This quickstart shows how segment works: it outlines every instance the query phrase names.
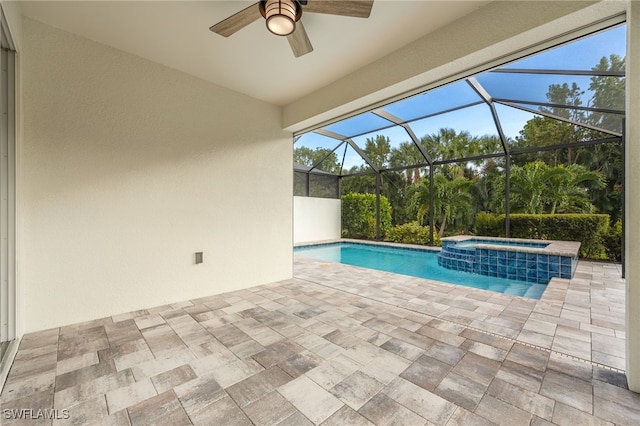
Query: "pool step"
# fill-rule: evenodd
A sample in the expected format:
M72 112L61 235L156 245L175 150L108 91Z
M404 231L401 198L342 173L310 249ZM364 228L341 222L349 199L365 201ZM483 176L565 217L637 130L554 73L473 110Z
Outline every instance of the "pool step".
M443 244L442 249L438 255L438 264L446 268L468 272L475 272L476 254L476 249L472 247L463 248L461 247L456 247L455 244Z

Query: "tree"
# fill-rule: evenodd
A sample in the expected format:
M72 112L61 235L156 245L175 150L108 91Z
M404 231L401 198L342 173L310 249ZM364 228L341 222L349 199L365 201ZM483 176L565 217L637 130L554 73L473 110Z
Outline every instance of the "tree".
M341 166L336 153L333 150L319 147L314 150L308 147L302 146L294 148L294 162L311 167L314 167L333 174L340 174Z
M348 177L347 179L343 179L343 184L342 186L343 194L347 194L351 192L358 193L376 193L376 178L368 164L359 167L355 166L350 169L348 173L355 175L361 173L361 175ZM390 143L389 138L382 135L378 135L373 138L367 138L365 142L365 146L363 150L365 154L377 168L383 168L387 167L391 152ZM384 185L382 191L384 193Z
M557 168L551 168L542 161L536 161L527 164L522 167L514 166L511 169L510 192L511 197L510 202L513 212L517 212L535 214L541 214L545 212L545 206L546 196L545 191L547 186L553 177L559 173Z
M495 183L504 176L504 163L502 159L496 161L496 159L487 159L479 171L473 178L473 184L470 188L470 192L474 200L474 216L482 212L487 212L502 213L504 208L502 205L497 206L495 202L496 198L496 191L500 189L504 191L503 187L496 190ZM497 196L498 199L503 200L504 197Z
M596 171L589 171L584 166L578 165L551 167L541 161L534 161L521 166L511 166L510 193L510 212L515 213L542 214L569 213L591 213L596 210L595 206L590 202L589 189L601 187L604 183L604 178L602 174ZM504 200L504 190L505 180L502 176L496 182L497 189L496 193L501 204Z
M403 142L396 148L392 149L389 160L391 167L400 167L419 164L425 164L426 160L415 146L413 142ZM421 168L416 167L416 168L405 170L406 178L406 184L411 185L419 183L421 178Z
M591 99L591 106L595 108L611 109L623 111L625 98L625 77L603 76L593 76L589 88L595 93ZM599 127L610 130L622 131L622 115L607 114L600 112L592 112L590 118L590 123ZM613 54L608 57L602 57L600 61L592 70L597 71L625 71L625 59Z
M605 179L605 184L593 182L589 186L588 196L597 211L610 214L613 222L621 217L622 152L620 143L614 142L587 147L549 151L513 156L514 165L523 165L534 160L542 160L552 168L564 164L568 167L574 164L583 166L588 170L602 173ZM566 143L604 138L611 135L545 117L536 117L527 122L516 141L516 148L545 147ZM625 81L624 77L608 76L593 76L588 89L593 93L586 103L591 107L624 111ZM608 113L600 111L588 113L575 109L557 108L541 108L542 110L564 118L592 125L606 130L621 131L623 115ZM547 94L548 102L573 106L581 106L585 94L575 83L559 85L551 85ZM617 55L602 58L591 70L604 72L609 71L624 71L625 59Z
M547 184L545 191L546 202L550 205L550 214L561 213L592 213L596 210L589 198L589 185L593 188L602 188L606 185L604 176L600 172L587 170L583 165L574 164L568 167L559 166Z
M425 136L421 139L421 143L433 161L457 159L476 155L479 148L477 138L473 138L468 132L463 132L457 133L455 129L449 128L441 128L438 132Z
M458 132L454 129L450 128L441 128L438 132L424 136L421 140L422 145L433 161L442 161L460 159L474 157L484 154L503 152L500 139L496 136L473 136L467 131ZM451 178L465 176L469 178L476 174L476 169L482 166L487 160L478 160L465 163L464 162L448 164L443 166L444 173Z
M433 200L434 208L433 214L434 218L434 222L438 222L438 237L443 237L448 224L454 225L463 228L467 228L471 221L472 211L472 198L468 190L472 183L469 179L462 177L457 177L453 179L449 179L444 175L440 173L434 176L434 196ZM416 195L418 203L420 207L417 218L419 223L424 223L424 218L429 215L429 202L430 188L428 180L424 179Z
M377 168L384 168L388 167L391 152L390 139L382 135L378 135L374 138L366 138L365 146L363 150L368 157Z
M602 188L595 188L591 193L591 199L598 207L599 211L610 215L612 224L621 218L622 180L622 145L617 143L608 143L594 146L587 152L588 156L584 164L589 168L601 171L606 179L606 186ZM624 111L625 89L625 77L593 76L589 87L594 93L590 103L594 107ZM601 128L621 132L623 115L607 114L600 112L593 112L590 116L590 123ZM598 71L625 71L625 59L617 55L610 55L609 58L603 57L597 65L592 69Z
M374 239L376 236L376 196L372 194L366 194L350 193L342 196L342 218L343 236L349 238L357 238ZM384 236L391 228L391 207L387 199L383 195L380 198L380 224L381 236Z
M527 122L516 139L516 148L546 147L591 139L592 131L584 127L546 116L537 116ZM583 110L571 108L582 106L582 97L584 93L575 82L570 84L566 83L550 85L546 96L548 101L553 104L568 106L563 108L557 106L549 107L540 107L540 111L571 121L579 123L587 123ZM549 165L553 167L563 164L575 164L578 160L580 151L570 147L563 151L548 151L539 153L538 158L543 160ZM532 155L520 157L520 161L532 161Z

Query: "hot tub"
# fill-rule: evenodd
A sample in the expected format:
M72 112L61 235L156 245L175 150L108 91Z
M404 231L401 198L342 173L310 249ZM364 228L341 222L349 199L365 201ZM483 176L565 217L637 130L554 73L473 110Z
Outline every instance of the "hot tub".
M438 264L449 269L465 271L493 277L512 279L543 284L547 284L551 278L555 277L568 279L572 278L577 266L580 242L566 241L534 240L510 238L504 238L469 236L455 236L442 238L442 249L438 256Z

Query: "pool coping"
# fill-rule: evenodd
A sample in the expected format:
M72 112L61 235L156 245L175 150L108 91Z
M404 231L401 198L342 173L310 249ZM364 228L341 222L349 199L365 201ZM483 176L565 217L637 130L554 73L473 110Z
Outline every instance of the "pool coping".
M545 240L525 239L518 238L517 240L529 243L544 243L549 244L544 248L509 246L509 247L487 244L479 244L475 247L482 248L489 248L502 251L509 251L535 253L562 256L566 256L574 258L578 256L581 243L573 241ZM377 245L418 250L435 251L440 251L441 247L416 244L397 243L384 241L377 241L343 238L333 239L296 243L292 244L294 248L299 247L326 245L337 243L347 243ZM465 235L457 235L459 236L443 237L440 241L449 241L460 242L472 239L477 239L501 241L510 241L514 238L492 237Z
M315 241L296 243L292 246L295 248L302 247L314 246L329 245L339 243L349 243L367 245L374 245L416 250L440 252L441 247L416 244L397 243L384 241L377 241L343 238L334 239Z
M541 244L549 244L543 248L537 247L515 246L509 246L486 244L482 243L474 245L477 248L485 248L494 250L543 254L568 257L574 258L578 257L581 244L580 242L573 241L543 240L516 238L490 237L466 235L459 235L457 236L445 237L440 240L443 241L462 242L474 239L490 240L498 242L507 242L515 240L521 241L526 243Z
M437 253L441 252L442 248L435 246L427 246L416 244L411 244L391 242L364 240L342 238L340 239L333 239L298 243L294 244L294 248L329 246L342 243L383 247L391 247L403 250L428 252ZM433 278L427 278L376 269L363 266L353 265L336 262L320 260L311 257L307 257L302 253L296 254L294 251L294 256L301 256L308 260L315 261L326 264L332 264L345 266L362 270L371 270L379 272L402 276L413 279L420 279L429 282L434 282L442 284L483 291L487 291L494 294L503 294L527 300L539 300L543 298L551 281L544 284L546 287L539 298L522 295L511 294L502 292L443 281ZM520 280L515 280L530 284L539 284ZM551 279L565 280L566 278L555 277ZM487 276L482 274L476 274L480 276ZM506 277L493 277L507 279Z

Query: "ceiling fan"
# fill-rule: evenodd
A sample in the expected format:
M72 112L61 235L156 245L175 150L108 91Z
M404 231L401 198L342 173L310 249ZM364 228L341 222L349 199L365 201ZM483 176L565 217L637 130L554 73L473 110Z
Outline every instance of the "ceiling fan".
M281 36L286 36L295 57L299 57L311 52L313 48L301 20L303 12L338 15L352 17L369 18L374 0L262 0L248 7L210 27L211 31L223 36L228 37L261 17L265 19L268 30L274 34Z

